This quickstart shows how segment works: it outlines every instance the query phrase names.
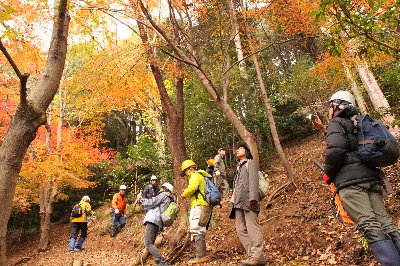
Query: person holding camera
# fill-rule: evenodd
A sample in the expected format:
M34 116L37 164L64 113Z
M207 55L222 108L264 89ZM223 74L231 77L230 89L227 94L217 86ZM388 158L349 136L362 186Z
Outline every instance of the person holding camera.
M335 186L345 210L358 229L366 239L377 261L384 266L400 266L400 232L398 227L394 225L392 219L386 210L383 198L383 186L381 177L380 175L384 173L378 168L369 166L361 161L354 152L358 144L357 136L354 131L354 116L358 114L354 97L350 92L344 91L335 92L327 103L329 110L329 123L326 128L318 117L312 120L317 129L326 134L326 140L327 148L325 158L324 177L324 181L329 184L333 182Z

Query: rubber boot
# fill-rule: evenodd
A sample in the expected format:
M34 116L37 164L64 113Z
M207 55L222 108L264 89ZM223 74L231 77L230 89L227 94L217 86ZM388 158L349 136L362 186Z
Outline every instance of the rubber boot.
M84 237L80 237L76 246L75 245L75 249L77 249L81 251L85 250L84 249L82 246L84 241L85 241L85 238Z
M189 265L196 264L200 264L209 260L209 258L210 257L206 256L206 245L204 237L204 235L196 235L195 237L194 235L195 247L197 256L193 259L188 262Z
M370 247L377 261L383 266L400 266L400 256L392 240L384 240L373 244Z
M75 238L71 237L70 239L69 250L70 252L74 252L75 242Z

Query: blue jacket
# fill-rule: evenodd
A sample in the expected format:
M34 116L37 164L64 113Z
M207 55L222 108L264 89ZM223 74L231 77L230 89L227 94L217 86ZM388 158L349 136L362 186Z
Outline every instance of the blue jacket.
M140 200L143 207L147 212L142 223L145 224L148 222L150 222L159 226L160 230L163 228L161 220L161 213L165 211L167 208L169 204L173 200L172 196L170 192L161 192L156 196L149 199L145 198L143 198Z

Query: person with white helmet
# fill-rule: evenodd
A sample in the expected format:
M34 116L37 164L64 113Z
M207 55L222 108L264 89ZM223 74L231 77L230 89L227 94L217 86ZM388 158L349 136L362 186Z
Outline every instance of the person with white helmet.
M119 190L119 192L114 195L111 204L111 212L112 222L110 234L111 237L115 237L122 229L126 224L125 215L126 207L127 203L126 190L127 189L126 185L120 185Z
M140 201L143 207L147 212L144 218L143 223L145 226L145 240L144 242L146 250L153 256L156 262L156 265L161 266L168 265L168 263L154 244L157 236L163 229L163 225L161 219L161 215L168 207L170 203L174 201L172 194L175 188L169 183L164 183L161 187L160 193L156 196L151 198L140 198Z
M376 259L384 266L400 266L400 231L398 227L394 225L392 219L386 210L383 197L383 186L381 176L384 173L378 168L370 166L364 163L356 156L354 152L358 144L357 136L354 130L354 116L358 114L355 101L353 96L350 92L344 91L334 93L327 103L329 110L329 122L326 128L326 138L327 148L325 157L324 180L329 184L333 182L335 186L345 210L358 229L365 237Z
M157 177L154 175L152 175L150 179L150 184L149 184L144 188L143 193L143 197L148 199L154 197L159 193L159 189L157 185Z
M71 232L69 250L71 253L75 250L82 251L85 249L82 246L87 236L88 229L87 222L87 216L89 216L93 214L92 210L91 209L90 200L89 196L84 196L78 204L77 206L79 205L82 211L82 215L77 217L71 217ZM77 243L75 243L79 234L80 232L80 236Z

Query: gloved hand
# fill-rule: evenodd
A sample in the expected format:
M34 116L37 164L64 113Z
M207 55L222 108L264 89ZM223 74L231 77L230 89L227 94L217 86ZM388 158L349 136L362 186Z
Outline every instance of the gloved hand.
M216 172L215 170L215 175L218 176L222 175L221 174L219 170L217 170Z
M322 177L324 181L328 184L330 184L332 182L328 176L327 176L325 172Z
M254 211L256 210L258 205L258 201L254 200L251 200L248 207L250 210Z
M119 214L119 209L116 209L114 210L115 214Z

